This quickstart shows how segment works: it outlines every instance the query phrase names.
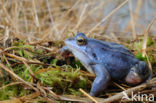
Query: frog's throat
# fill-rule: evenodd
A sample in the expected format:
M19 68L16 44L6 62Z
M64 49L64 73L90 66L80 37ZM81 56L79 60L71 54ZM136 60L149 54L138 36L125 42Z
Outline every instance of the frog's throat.
M70 51L72 52L73 50L69 48L72 48L86 56L88 59L89 57L90 62L91 60L91 59L87 54L86 52L83 52L76 47L69 44L66 44Z
M73 53L72 51L73 51L72 49L69 50L75 55L76 58L78 58L83 65L83 66L85 66L86 69L89 71L90 73L94 74L93 69L89 64L90 64L91 61L92 61L91 57L88 56L88 54L79 50L79 49L74 46L72 46L73 45L67 44L67 46L68 48L72 48L82 54L81 55L84 55L84 57L83 58L85 58L82 60L83 59L78 56L78 55ZM88 63L85 63L81 61L84 61L84 59L85 59L85 62L88 62ZM88 58L86 59L86 58ZM87 60L88 59L88 60Z

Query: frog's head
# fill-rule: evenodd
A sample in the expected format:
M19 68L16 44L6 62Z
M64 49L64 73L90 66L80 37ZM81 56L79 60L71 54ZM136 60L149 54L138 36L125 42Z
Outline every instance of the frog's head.
M94 58L95 57L89 54L92 54L93 47L92 47L93 45L91 44L95 44L91 39L86 37L85 34L81 33L78 33L75 37L71 37L65 40L66 47L65 49L73 53L75 57L79 59L81 62L88 70L89 71L92 73L94 73L90 67L89 66L92 61L93 63Z
M85 51L87 44L88 40L87 42L87 36L86 38L85 34L81 33L78 33L75 37L71 37L65 40L66 47L67 46L70 50L72 52L77 52L75 51L79 52L77 51L81 52L85 52Z

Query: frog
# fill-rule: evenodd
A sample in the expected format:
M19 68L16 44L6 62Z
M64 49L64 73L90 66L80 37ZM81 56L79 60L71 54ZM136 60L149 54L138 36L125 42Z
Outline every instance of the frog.
M73 54L75 58L77 58L88 71L96 76L92 84L91 90L90 91L90 95L93 96L97 97L98 96L107 88L111 81L121 80L128 84L129 85L133 86L138 85L145 82L151 78L152 76L152 72L144 61L141 61L138 59L136 57L129 49L122 45L117 43L111 42L107 42L102 40L98 40L93 38L87 38L87 36L83 33L77 33L77 35L76 36L67 38L64 42L65 42L65 46L61 48L61 54L66 53L71 53Z

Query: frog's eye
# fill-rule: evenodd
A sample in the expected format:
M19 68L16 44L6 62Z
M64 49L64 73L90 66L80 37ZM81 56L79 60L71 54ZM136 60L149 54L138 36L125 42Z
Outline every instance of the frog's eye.
M80 38L79 36L76 40L78 45L85 45L86 43L86 42L85 38L84 38L80 36Z

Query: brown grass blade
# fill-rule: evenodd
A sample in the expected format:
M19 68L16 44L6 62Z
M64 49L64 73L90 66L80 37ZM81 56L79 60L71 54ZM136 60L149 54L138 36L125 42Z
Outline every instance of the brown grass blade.
M18 80L22 82L26 85L30 87L36 91L38 91L35 87L31 86L33 85L29 83L24 80L17 75L3 64L1 63L0 62L0 67L10 74L11 75Z
M147 46L147 41L149 32L152 25L155 21L156 19L156 17L152 19L152 20L146 29L144 34L144 38L142 48L142 56L145 57L146 50Z
M127 0L126 0L117 7L110 13L97 24L89 31L87 35L92 32L105 21L110 17L116 12L129 1Z
M97 103L99 102L96 100L91 96L82 89L80 88L79 90L86 96L94 102Z

